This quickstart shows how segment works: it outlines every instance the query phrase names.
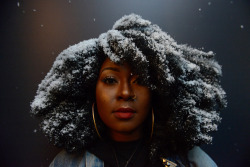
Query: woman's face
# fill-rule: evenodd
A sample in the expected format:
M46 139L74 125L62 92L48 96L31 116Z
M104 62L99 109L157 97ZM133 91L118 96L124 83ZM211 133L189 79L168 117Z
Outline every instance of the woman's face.
M149 89L145 86L139 84L137 75L133 75L131 69L129 65L125 63L122 65L118 65L112 62L107 58L104 62L100 70L99 76L96 87L96 97L97 109L101 119L108 128L110 137L114 140L119 141L130 141L135 140L141 137L142 133L143 124L148 114L151 109L151 93Z

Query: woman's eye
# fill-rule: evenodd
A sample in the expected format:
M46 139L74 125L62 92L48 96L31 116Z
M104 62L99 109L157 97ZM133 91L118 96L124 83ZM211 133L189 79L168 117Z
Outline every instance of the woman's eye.
M133 83L138 83L138 79L136 79L131 82Z
M138 76L136 79L131 82L137 84L141 85L142 83L140 78Z
M117 83L117 80L113 77L105 77L102 81L106 84L113 84Z

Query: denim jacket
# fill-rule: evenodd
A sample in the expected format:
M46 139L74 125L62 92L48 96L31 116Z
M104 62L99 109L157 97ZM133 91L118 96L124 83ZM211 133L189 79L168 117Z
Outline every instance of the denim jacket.
M69 154L65 151L63 150L57 155L51 163L49 167L104 167L104 162L97 157L93 154L92 154L87 151L80 155ZM193 149L189 151L188 156L188 158L190 162L190 166L193 167L217 167L217 166L213 160L199 147L194 147Z

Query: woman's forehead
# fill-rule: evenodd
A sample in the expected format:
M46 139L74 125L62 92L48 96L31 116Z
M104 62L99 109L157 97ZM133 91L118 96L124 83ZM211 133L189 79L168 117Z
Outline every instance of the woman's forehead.
M102 65L101 70L100 68L100 73L104 71L105 70L111 69L115 71L117 71L126 70L131 71L131 67L126 61L118 64L116 63L115 63L108 58L106 58Z

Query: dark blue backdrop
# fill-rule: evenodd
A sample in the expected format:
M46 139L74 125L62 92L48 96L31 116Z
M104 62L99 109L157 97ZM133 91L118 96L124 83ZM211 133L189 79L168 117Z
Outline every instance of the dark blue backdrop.
M50 68L55 58L61 51L69 46L89 38L98 37L100 33L105 32L110 29L115 21L125 14L136 13L158 25L180 43L186 43L197 48L202 48L206 51L212 50L216 53L216 57L223 68L222 84L228 95L228 107L222 113L223 119L218 132L214 134L214 144L202 147L216 162L220 166L250 166L250 130L249 121L250 117L249 110L249 84L250 28L250 2L245 0L205 0L201 1L195 0L181 0L177 1L171 0L84 0L10 0L0 3L0 72L1 76L0 91L0 166L47 166L59 150L50 145L45 137L38 130L38 121L29 116L29 106L34 97L38 85Z

